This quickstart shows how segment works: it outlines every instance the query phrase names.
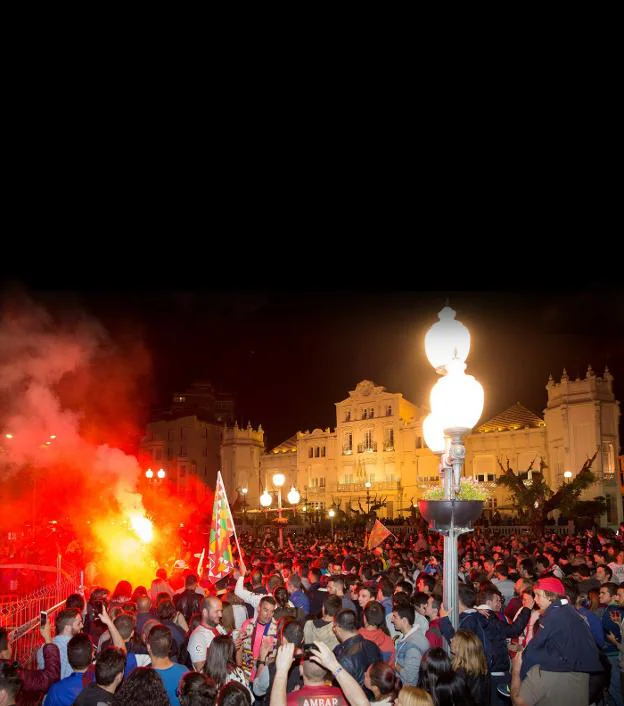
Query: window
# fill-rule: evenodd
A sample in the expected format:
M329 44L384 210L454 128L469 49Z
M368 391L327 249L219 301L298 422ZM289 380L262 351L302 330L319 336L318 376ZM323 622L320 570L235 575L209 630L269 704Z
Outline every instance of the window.
M374 418L375 414L374 408L369 408L369 417L370 419Z
M316 446L318 447L315 447L315 451L314 455L316 458L320 457L320 447Z
M485 480L485 475L483 474L477 474L476 478L478 482L484 482Z
M418 449L424 448L423 439L423 437L417 435L415 441L415 448Z
M494 474L487 474L487 480L490 481L496 481L496 475Z
M344 421L347 422L351 421L351 410L349 409L345 411L345 414Z
M372 437L373 435L372 430L367 430L364 435L364 445L365 449L369 449L372 448Z
M162 458L162 449L160 448L156 448L154 451L153 458L154 456L154 460L161 460Z
M353 483L353 473L348 473L350 474L345 474L344 478L344 482L345 484L349 484Z
M386 408L386 416L392 416L392 405L387 405Z
M321 457L325 457L326 455L326 448L327 447L323 446L321 448Z
M309 458L313 458L314 454L314 450L313 447L310 447L308 453Z
M344 439L343 444L343 454L352 454L352 432L345 432L343 439Z
M394 450L394 429L391 427L385 429L384 440L384 450Z
M325 488L325 479L326 478L323 477L319 478L319 487Z
M603 442L602 447L602 472L605 474L615 474L615 464L614 447L612 442Z
M363 409L361 419L366 420L368 417L368 413L367 409Z

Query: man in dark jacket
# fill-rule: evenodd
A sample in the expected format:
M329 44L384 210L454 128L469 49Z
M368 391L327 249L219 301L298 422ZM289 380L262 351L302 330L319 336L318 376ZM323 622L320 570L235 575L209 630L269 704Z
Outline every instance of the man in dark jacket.
M185 580L185 590L181 593L175 595L173 599L176 609L183 614L187 624L190 624L192 614L201 612L200 606L203 596L196 590L198 585L197 575L189 574Z
M16 704L23 703L35 695L47 692L50 686L60 680L60 652L58 646L52 642L50 621L40 630L45 642L43 649L43 655L44 665L42 669L24 669L17 667L18 676L24 684ZM11 662L11 650L8 640L8 635L5 628L0 628L0 662Z
M521 658L515 657L512 673L511 694L513 706L530 706L548 697L548 703L577 704L589 702L589 673L603 671L595 641L587 624L565 597L565 590L561 581L553 576L538 580L535 586L535 601L543 612L540 621L542 627L528 644Z
M321 613L324 600L329 596L326 590L321 591L321 586L320 581L321 573L318 568L310 568L307 577L310 585L307 593L309 601L309 613L306 619L317 619L321 617Z
M334 618L334 633L341 644L337 645L334 649L334 653L341 666L356 679L360 686L364 687L364 676L369 666L375 662L384 661L381 652L375 643L362 637L358 632L357 617L354 611L349 609L341 609Z
M507 700L500 696L497 688L502 685L508 685L511 679L509 654L506 640L513 637L517 637L522 633L529 621L535 600L528 593L523 595L523 606L514 622L509 624L498 618L502 607L502 595L493 584L481 591L477 595L477 609L487 616L488 620L485 629L486 658L490 674L491 694L491 705L495 706L499 703L503 706L508 706Z

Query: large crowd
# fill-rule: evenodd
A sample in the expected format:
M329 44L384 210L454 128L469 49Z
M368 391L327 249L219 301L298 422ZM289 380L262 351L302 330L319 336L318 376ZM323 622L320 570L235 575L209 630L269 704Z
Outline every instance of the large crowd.
M43 641L31 666L13 662L8 631L0 627L0 706L41 703L47 706L258 706L422 706L531 706L609 704L623 706L624 523L617 532L595 529L576 535L515 533L506 537L482 528L459 539L459 622L455 629L443 601L443 537L427 530L400 534L370 551L359 533L344 531L334 535L288 535L281 549L275 536L241 536L236 569L215 583L184 559L158 569L148 586L133 586L121 575L114 586L91 585L66 597L65 603L41 629Z

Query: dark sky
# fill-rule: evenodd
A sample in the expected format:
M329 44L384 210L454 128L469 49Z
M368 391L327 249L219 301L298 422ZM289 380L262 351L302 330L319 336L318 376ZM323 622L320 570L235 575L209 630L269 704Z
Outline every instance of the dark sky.
M564 366L571 378L584 375L589 362L600 376L607 364L614 376L617 399L624 399L624 288L597 286L544 290L529 288L514 290L409 291L380 289L372 291L234 290L168 291L164 289L116 291L110 286L99 291L64 292L61 298L77 300L113 333L130 328L145 339L153 360L153 403L167 406L173 391L181 391L195 379L210 379L216 386L236 394L239 424L262 424L270 448L300 430L336 425L334 403L345 398L361 379L370 379L418 404L426 403L436 376L424 354L423 336L448 298L459 319L468 326L473 339L467 370L485 386L484 421L518 401L541 415L547 401L545 386L550 372L558 382ZM34 299L50 297L50 293L34 292Z

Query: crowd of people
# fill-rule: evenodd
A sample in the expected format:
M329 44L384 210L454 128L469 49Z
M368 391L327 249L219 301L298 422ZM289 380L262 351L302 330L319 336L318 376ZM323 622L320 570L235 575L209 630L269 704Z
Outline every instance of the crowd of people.
M13 663L8 631L0 627L0 706L41 702L46 706L362 706L366 704L408 706L531 706L609 704L623 706L624 524L617 533L598 530L567 536L520 533L502 537L489 530L462 536L459 546L459 624L453 626L443 601L443 537L432 531L407 532L369 551L357 534L289 536L281 549L273 537L241 536L238 569L214 583L182 561L158 570L149 586L133 586L121 576L114 587L92 586L69 596L50 622L41 627L43 642L32 665Z

